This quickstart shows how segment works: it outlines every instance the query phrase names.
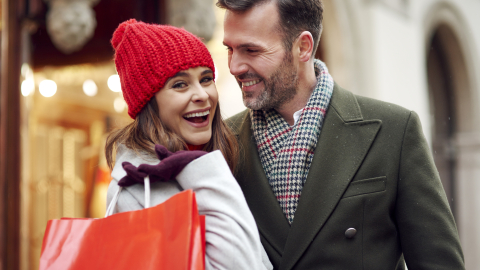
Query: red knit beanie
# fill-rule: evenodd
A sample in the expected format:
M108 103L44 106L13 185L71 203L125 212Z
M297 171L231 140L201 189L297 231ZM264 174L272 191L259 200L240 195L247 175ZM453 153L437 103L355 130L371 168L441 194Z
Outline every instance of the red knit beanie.
M214 63L208 50L201 40L187 31L172 26L149 24L131 19L120 24L114 33L111 42L115 52L115 61L116 69L121 81L123 96L128 106L128 113L134 120L136 116L149 101L164 85L166 81L180 71L201 66L210 68L215 73Z

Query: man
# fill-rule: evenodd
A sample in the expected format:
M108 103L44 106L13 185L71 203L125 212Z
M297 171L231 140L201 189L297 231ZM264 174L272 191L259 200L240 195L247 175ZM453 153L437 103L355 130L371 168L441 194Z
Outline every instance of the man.
M236 175L259 228L262 242L275 269L363 269L368 270L405 269L405 262L409 270L422 269L464 269L464 262L456 227L427 144L422 133L418 117L415 113L394 105L354 95L335 84L324 64L313 57L319 42L323 9L320 0L218 0L217 7L226 8L224 44L228 48L230 72L235 76L242 90L244 103L249 109L228 120L237 135L242 154Z

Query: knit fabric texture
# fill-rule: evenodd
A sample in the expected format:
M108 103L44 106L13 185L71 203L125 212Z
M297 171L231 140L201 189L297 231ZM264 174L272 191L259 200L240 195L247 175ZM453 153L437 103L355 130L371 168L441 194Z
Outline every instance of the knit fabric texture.
M315 72L317 76L317 85L303 110L297 123L291 127L275 109L265 110L251 110L252 128L262 164L270 185L289 223L293 222L298 202L310 168L324 119L333 91L334 82L324 63L319 60L315 60Z
M123 96L128 106L128 114L133 120L136 116L149 101L165 84L168 79L180 71L202 66L210 68L215 73L214 63L208 50L201 40L186 30L165 25L148 24L131 19L120 24L114 33L111 42L115 52L115 61L116 69L121 81Z

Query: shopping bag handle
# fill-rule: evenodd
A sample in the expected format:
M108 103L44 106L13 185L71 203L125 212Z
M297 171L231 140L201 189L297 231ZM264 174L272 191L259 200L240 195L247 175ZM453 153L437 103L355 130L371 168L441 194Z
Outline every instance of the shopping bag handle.
M115 194L112 200L108 206L106 212L105 217L112 215L116 204L117 204L120 193L123 189L123 187L119 186L119 188ZM150 180L148 175L144 178L145 196L145 208L149 208L150 206Z

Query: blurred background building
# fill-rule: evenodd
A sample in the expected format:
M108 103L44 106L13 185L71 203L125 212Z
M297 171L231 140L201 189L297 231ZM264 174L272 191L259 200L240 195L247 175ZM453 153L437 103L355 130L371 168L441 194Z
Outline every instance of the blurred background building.
M224 117L230 116L244 109L240 89L228 70L226 50L223 45L223 11L214 7L214 0L1 0L0 131L0 269L37 269L46 220L63 217L103 217L105 209L105 195L111 177L102 153L106 134L114 128L122 126L131 121L127 114L113 60L113 52L109 41L118 24L130 18L153 23L165 23L181 26L203 38L211 52L217 68L217 87ZM480 269L480 195L480 97L480 0L324 0L324 30L316 56L326 62L334 79L342 86L358 94L395 103L417 112L422 120L424 132L429 142L457 223L468 269Z

